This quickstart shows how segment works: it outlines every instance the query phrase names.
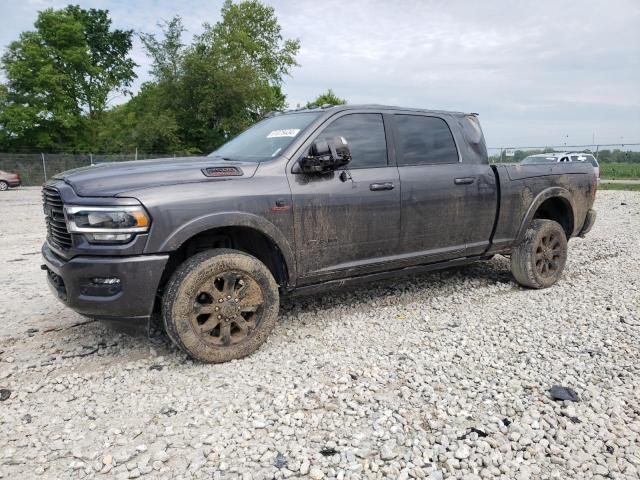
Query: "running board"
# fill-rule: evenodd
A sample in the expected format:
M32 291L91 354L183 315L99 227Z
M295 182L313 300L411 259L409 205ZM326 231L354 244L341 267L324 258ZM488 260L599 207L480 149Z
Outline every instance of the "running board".
M292 288L287 293L292 296L299 296L317 294L328 290L340 288L382 280L390 278L423 273L469 264L481 260L489 259L493 255L487 256L481 256L465 257L447 261L433 263L413 266L380 272L349 277L306 285Z

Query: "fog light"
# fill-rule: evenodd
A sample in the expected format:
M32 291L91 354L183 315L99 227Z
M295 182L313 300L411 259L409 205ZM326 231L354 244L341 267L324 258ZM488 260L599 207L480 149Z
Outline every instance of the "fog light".
M112 242L123 243L129 241L133 236L133 234L127 233L92 233L87 235L90 241L92 240L98 242Z
M120 279L116 277L107 278L97 277L92 279L92 283L96 284L100 284L111 285L120 284Z

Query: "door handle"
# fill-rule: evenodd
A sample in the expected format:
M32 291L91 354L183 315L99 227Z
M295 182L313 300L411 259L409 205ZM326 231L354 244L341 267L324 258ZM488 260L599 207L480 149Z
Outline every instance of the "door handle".
M474 183L475 179L475 177L462 177L460 178L455 178L454 183L457 185L461 185L470 184Z
M372 191L376 191L391 190L395 188L395 185L391 182L386 182L382 183L374 183L370 184L370 190Z

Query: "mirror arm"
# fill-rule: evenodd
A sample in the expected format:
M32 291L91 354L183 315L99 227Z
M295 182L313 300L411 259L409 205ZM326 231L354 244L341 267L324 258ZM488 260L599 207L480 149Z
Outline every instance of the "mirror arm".
M333 142L331 142L329 143L330 153L331 157L333 161L337 163L339 159L339 157L337 151Z

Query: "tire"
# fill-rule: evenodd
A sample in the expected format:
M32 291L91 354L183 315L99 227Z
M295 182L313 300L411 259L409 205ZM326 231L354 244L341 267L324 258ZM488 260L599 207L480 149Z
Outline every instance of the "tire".
M533 220L526 232L524 240L511 253L510 265L512 273L518 283L526 287L539 289L548 287L556 283L561 276L565 266L567 258L568 247L566 235L560 224L551 220Z
M4 181L0 181L0 191L6 191L10 188L9 187L8 183Z
M255 257L239 251L228 249L212 249L197 254L189 258L179 266L168 281L162 301L162 317L167 334L178 347L195 359L208 363L220 363L244 357L252 353L262 345L273 329L277 320L279 308L279 293L277 284L268 268Z

